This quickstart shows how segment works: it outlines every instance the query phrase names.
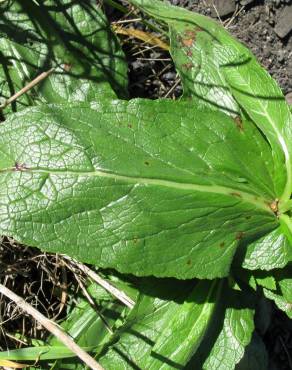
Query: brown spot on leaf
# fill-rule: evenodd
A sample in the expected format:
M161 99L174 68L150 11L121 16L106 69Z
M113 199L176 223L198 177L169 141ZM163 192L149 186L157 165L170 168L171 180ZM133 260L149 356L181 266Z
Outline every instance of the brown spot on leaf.
M128 128L132 128L132 124L128 124L128 126L127 124Z
M184 63L186 64L182 64L182 68L187 69L185 70L190 70L193 66L193 64L191 63Z
M241 198L242 198L241 194L236 192L231 192L230 195L235 196Z
M182 41L183 46L187 47L191 47L193 45L193 41L195 41L191 38L185 38L187 39L182 39L181 43Z
M17 162L15 162L14 169L16 171L23 171L28 170L28 167L24 164L20 164Z
M196 36L196 31L192 29L187 29L184 31L184 35L186 38L190 38L194 39Z
M269 206L272 211L276 214L277 214L278 210L278 205L279 201L280 200L276 199L270 203Z
M221 242L219 246L221 247L219 248L223 248L225 246L225 242Z
M145 161L144 164L148 166L151 164L147 161Z
M72 64L66 63L64 63L63 66L64 71L69 72L72 68Z
M190 266L192 265L192 261L190 259L187 261L187 265Z
M238 232L235 237L235 239L239 241L240 240L243 238L244 234L244 232L240 231L242 232Z
M236 125L236 127L240 130L238 131L243 131L243 129L244 129L242 120L240 116L236 116L234 119L234 121Z
M194 42L196 38L197 33L203 31L200 27L196 27L192 29L186 29L184 32L184 37L187 39L192 39L192 42Z
M251 219L252 216L250 215L245 217L247 220Z
M137 244L138 242L138 238L134 238L133 241L134 244Z
M192 57L193 55L193 54L192 50L188 49L186 53L186 54L188 57Z

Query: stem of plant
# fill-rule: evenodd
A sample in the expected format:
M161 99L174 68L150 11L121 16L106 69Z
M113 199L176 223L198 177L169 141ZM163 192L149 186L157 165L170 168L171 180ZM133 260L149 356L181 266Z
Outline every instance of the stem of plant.
M93 358L86 352L75 343L70 336L69 336L53 322L47 318L23 299L6 287L0 283L0 293L7 297L14 302L15 302L17 306L32 316L36 320L52 334L59 339L62 343L79 357L90 369L95 370L103 370L103 367Z

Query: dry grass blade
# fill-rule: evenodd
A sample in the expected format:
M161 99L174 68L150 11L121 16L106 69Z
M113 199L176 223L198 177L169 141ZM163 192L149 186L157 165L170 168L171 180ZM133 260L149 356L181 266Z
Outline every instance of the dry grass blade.
M18 369L22 369L27 367L30 365L18 363L7 360L0 360L0 367L9 368Z
M79 357L90 369L95 370L103 370L102 366L98 364L98 362L82 349L62 330L58 327L55 323L48 319L24 300L2 284L0 284L0 294L4 295L14 302L15 302L17 306L32 316L36 320L52 334L58 338L62 343Z
M164 50L169 50L169 45L164 42L159 38L148 32L132 28L124 28L120 26L116 25L113 25L113 28L116 33L128 36L131 36L143 41L151 45L159 47Z
M64 255L63 257L71 262L72 262L82 271L89 277L94 281L101 286L116 298L126 305L127 307L132 308L134 307L135 303L135 302L122 291L116 288L107 281L102 278L95 272L88 267Z

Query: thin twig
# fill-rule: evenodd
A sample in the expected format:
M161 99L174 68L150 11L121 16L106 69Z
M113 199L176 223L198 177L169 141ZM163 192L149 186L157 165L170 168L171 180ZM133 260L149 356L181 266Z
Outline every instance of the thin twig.
M137 58L137 60L152 61L164 61L169 62L173 60L170 58Z
M235 18L244 10L245 6L243 6L239 9L238 10L238 5L236 5L236 9L235 11L230 19L225 21L224 24L224 26L227 30L228 28L232 23Z
M133 308L135 304L135 302L122 291L121 291L113 286L107 281L102 278L95 272L83 264L76 261L65 255L62 257L72 262L82 271L89 277L98 284L123 303L129 308Z
M112 25L116 25L129 23L134 22L138 22L142 20L142 18L132 18L134 19L129 19L121 20L114 22L112 22Z
M164 96L164 98L167 98L175 89L179 84L181 81L179 77L175 82L174 84L170 89Z
M5 100L3 104L0 105L0 110L2 110L4 109L10 104L35 86L40 82L49 76L55 69L56 68L51 68L51 69L42 73L20 90L12 96L6 100Z
M4 295L14 302L20 308L29 314L44 327L52 334L56 337L67 347L79 357L90 369L95 370L103 370L102 366L97 363L90 355L81 348L62 330L53 322L47 318L23 299L6 287L0 283L0 294Z

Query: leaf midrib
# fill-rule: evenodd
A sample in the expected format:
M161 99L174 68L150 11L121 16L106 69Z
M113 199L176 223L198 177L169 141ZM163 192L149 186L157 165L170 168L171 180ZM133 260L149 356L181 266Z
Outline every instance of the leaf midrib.
M256 207L268 212L273 213L269 205L271 202L259 196L236 189L217 185L203 185L191 183L186 183L156 178L149 178L123 175L99 170L85 171L76 171L60 169L48 169L39 167L35 168L24 169L19 171L25 173L37 173L49 175L65 175L89 177L97 177L113 179L113 180L144 185L151 185L171 188L181 190L186 190L225 195L235 198L239 201L243 201L252 204ZM0 169L0 173L9 172L19 172L15 170L15 168Z

